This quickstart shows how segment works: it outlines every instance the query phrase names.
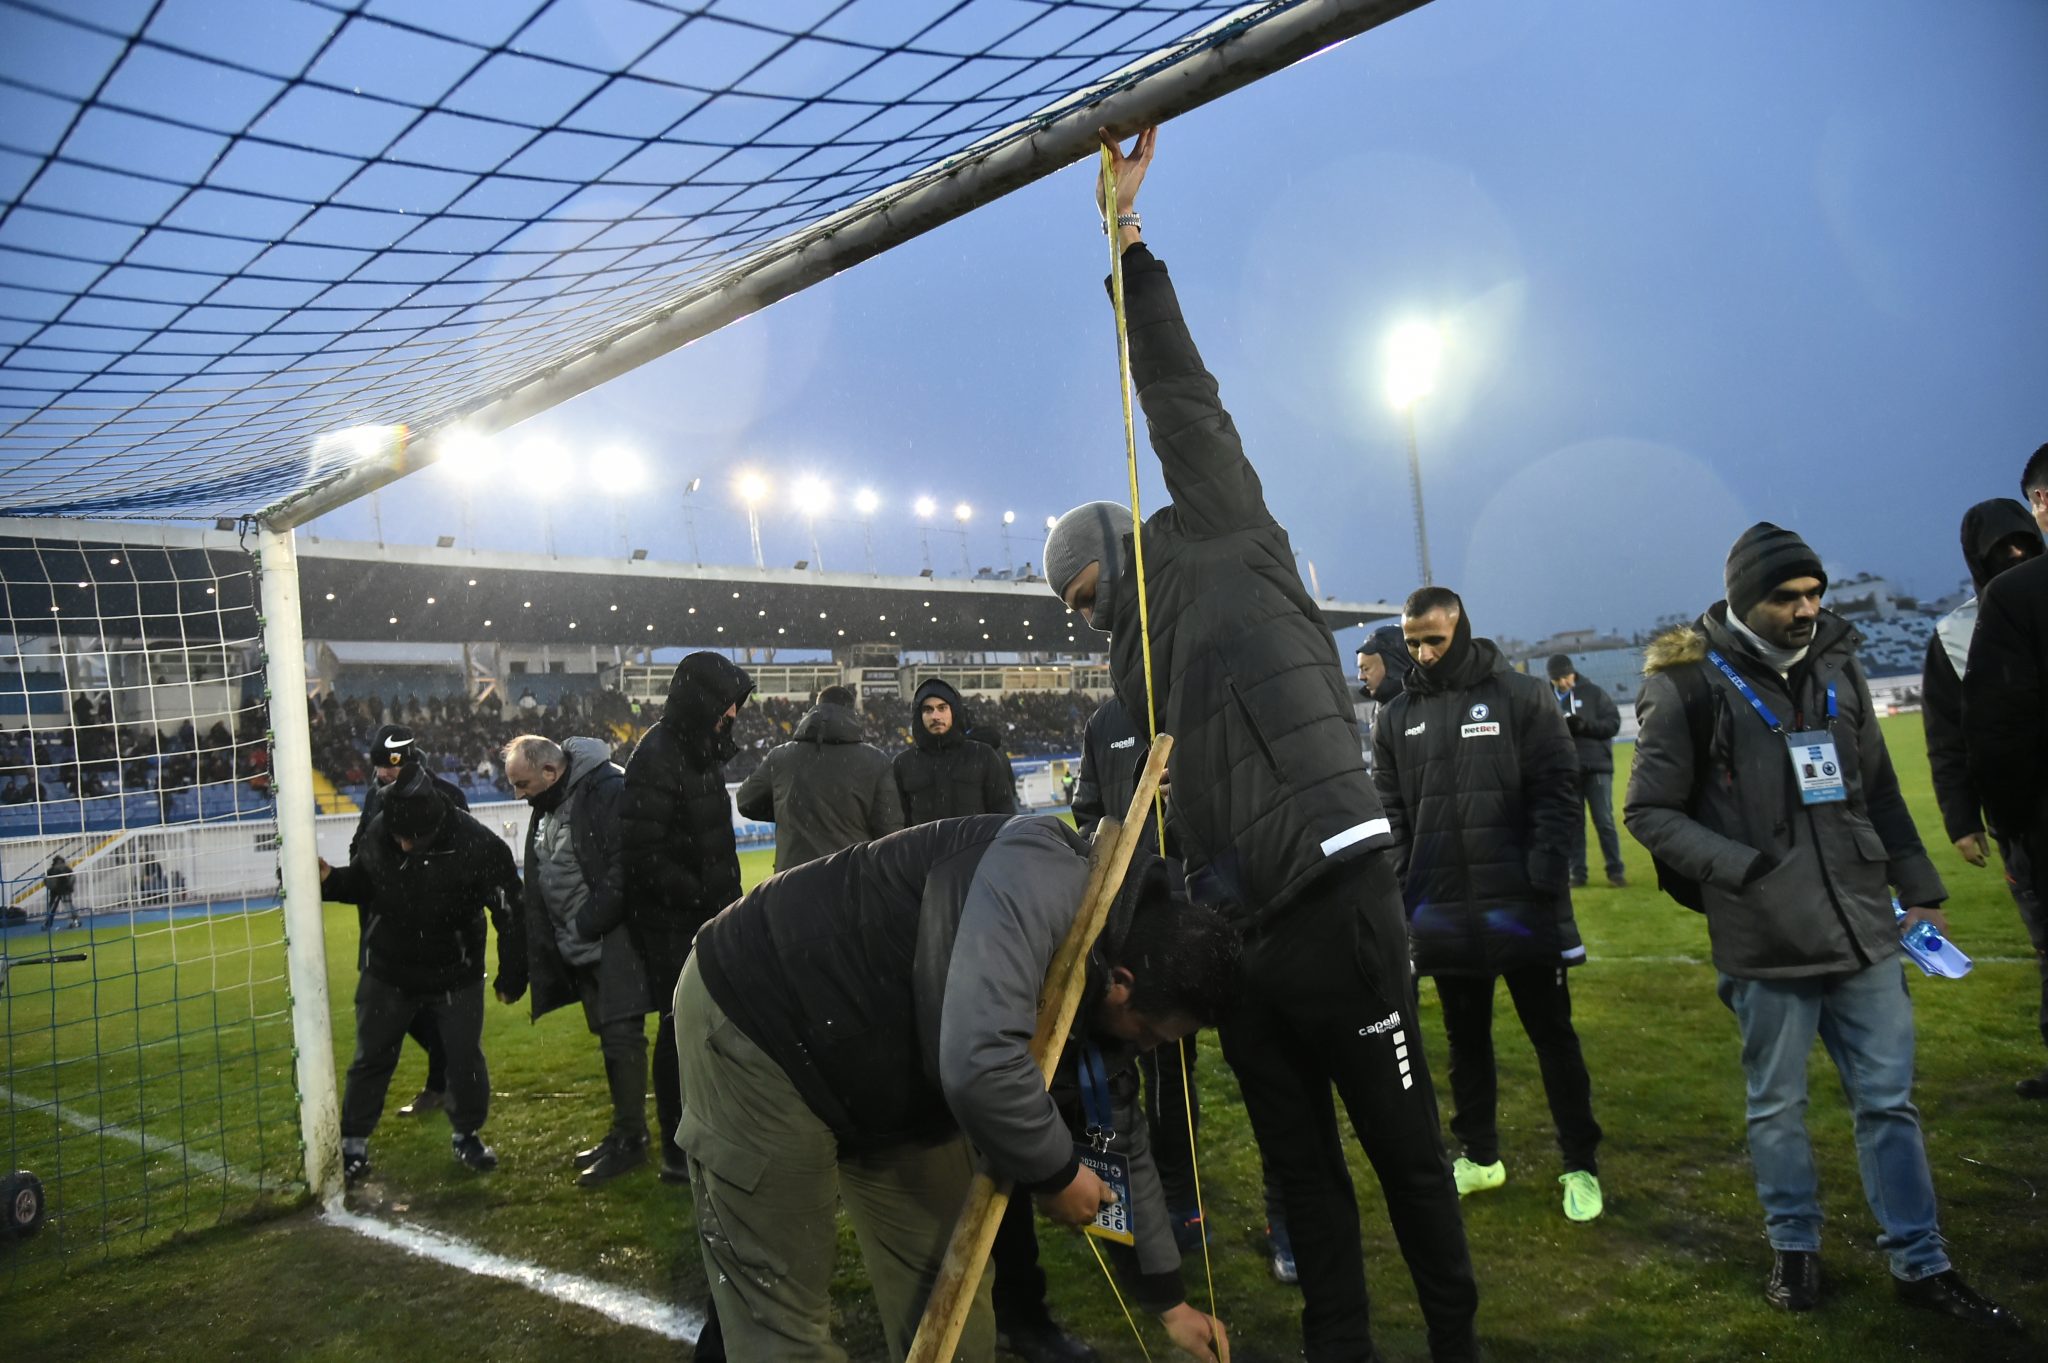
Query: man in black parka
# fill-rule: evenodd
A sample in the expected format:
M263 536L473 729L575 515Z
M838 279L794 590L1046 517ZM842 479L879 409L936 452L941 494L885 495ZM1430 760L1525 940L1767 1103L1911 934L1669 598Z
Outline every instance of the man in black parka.
M991 813L1011 814L1017 811L1014 785L1006 759L996 747L970 736L970 721L957 690L943 679L930 678L918 687L912 701L913 746L896 755L893 766L905 826L914 826L940 819Z
M1411 595L1404 609L1403 633L1417 665L1402 695L1375 722L1375 781L1397 838L1416 969L1435 978L1446 1026L1455 1110L1450 1126L1464 1148L1453 1169L1460 1195L1501 1187L1506 1180L1496 1119L1497 1081L1491 1030L1495 979L1503 978L1536 1054L1563 1156L1564 1213L1572 1220L1592 1221L1604 1208L1594 1155L1602 1132L1592 1112L1589 1078L1572 1019L1566 969L1585 961L1567 886L1568 848L1578 809L1578 756L1549 686L1511 668L1491 640L1473 637L1468 614L1455 592L1428 586Z
M868 743L851 689L835 685L820 692L816 706L798 722L791 741L771 750L735 793L735 802L743 818L776 824L775 870L787 870L854 844L884 836L904 826L892 763L878 748Z
M1381 1183L1393 1228L1418 1290L1435 1360L1476 1358L1476 1287L1421 1041L1389 825L1363 762L1352 699L1330 631L1295 568L1293 552L1191 338L1165 267L1143 244L1133 205L1156 139L1147 129L1130 158L1117 151L1118 223L1133 379L1172 502L1143 524L1157 728L1173 736L1171 822L1195 899L1227 907L1246 931L1244 986L1220 1033L1262 1152L1282 1185L1304 1299L1302 1334L1310 1362L1375 1358L1355 1199L1330 1093L1334 1084ZM1130 510L1100 501L1073 509L1054 526L1044 553L1049 586L1097 630L1109 633L1113 685L1133 717L1148 713Z
M673 1134L682 1115L674 1034L673 992L697 930L740 895L741 882L731 804L721 767L738 751L730 733L739 708L755 689L750 675L722 655L702 650L686 656L676 667L660 719L641 739L626 766L621 811L627 927L646 972L651 1002L661 1011L653 1057L653 1075L663 1154L660 1176L665 1182L686 1183L689 1174Z
M350 845L351 858L380 810L385 794L403 777L418 771L453 809L467 811L467 799L460 787L428 770L425 754L420 750L414 731L397 724L380 725L371 738L368 755L371 777ZM438 1029L424 1010L409 1026L406 1033L420 1046L427 1058L427 1073L421 1090L397 1111L399 1116L414 1117L445 1109L446 1058L441 1046ZM359 970L362 966L360 930L366 915L359 910Z
M580 1186L597 1187L647 1162L647 1047L643 1020L650 1006L645 974L626 927L620 810L625 782L606 740L575 736L558 745L542 735L513 738L502 753L507 781L532 808L524 850L524 904L528 953L500 1000L513 1003L531 978L533 1019L566 1005L580 1003L589 1032L597 1037L613 1111L608 1134L572 1155Z
M423 1012L431 1019L447 1058L447 1105L456 1159L480 1173L496 1169L497 1158L478 1133L489 1112L489 1075L481 1044L488 917L498 936L497 990L502 997L524 966L524 920L511 909L522 890L510 850L498 836L445 800L421 771L415 771L396 782L343 868L321 864L323 899L363 907L362 969L355 997L356 1049L346 1080L341 1116L344 1175L352 1185L369 1171L368 1137L374 1132L407 1027Z
M1922 685L1923 722L1932 779L1945 830L1959 855L1973 866L1987 866L1986 830L1979 796L1971 778L1964 726L1963 682L1982 597L1996 576L2043 553L2043 535L2024 504L2003 497L1978 503L1966 512L1961 527L1962 550L1977 593L1939 620L1927 646ZM2044 1043L2048 1043L2048 919L2035 892L2025 843L2001 833L1996 838L2006 881L2035 949L2041 980L2038 1024ZM2048 1098L2048 1068L2017 1081L2016 1091L2026 1098Z
M1615 815L1612 742L1622 726L1619 710L1605 689L1578 675L1570 656L1560 653L1549 656L1546 667L1556 705L1574 742L1579 773L1578 798L1591 818L1598 837L1608 884L1617 889L1627 885ZM1575 888L1587 885L1589 868L1584 816L1575 819L1569 845L1571 885Z

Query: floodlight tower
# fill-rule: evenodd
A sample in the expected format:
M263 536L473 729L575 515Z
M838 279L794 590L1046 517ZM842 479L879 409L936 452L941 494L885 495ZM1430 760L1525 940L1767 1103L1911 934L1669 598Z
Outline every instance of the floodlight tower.
M740 475L736 485L738 493L746 508L753 554L757 569L765 571L765 563L759 527L759 505L767 496L770 490L767 480L760 474L748 470Z
M1015 575L1014 556L1011 543L1011 529L1016 519L1014 510L1005 510L1002 515L1003 539L1005 553L1006 575L1012 579Z
M1398 327L1388 340L1386 390L1390 403L1403 414L1414 508L1417 553L1422 586L1433 585L1428 546L1414 409L1419 401L1433 392L1444 349L1444 339L1440 328L1427 322L1410 322Z
M929 521L936 513L937 507L935 502L930 496L919 496L914 503L914 510L920 524L920 534L925 575L930 575L933 568L929 544Z
M628 517L629 498L644 488L647 482L646 469L638 455L629 448L614 446L598 452L593 460L593 476L598 488L611 503L622 558L629 558L631 551Z
M863 521L864 537L867 565L870 576L875 578L876 572L872 542L872 518L879 505L879 498L872 489L862 488L856 493L855 506Z
M822 556L815 525L816 518L830 508L830 489L823 481L815 477L805 477L796 484L793 495L797 508L805 516L811 547L811 565L819 574L824 571Z
M973 513L970 504L963 501L956 504L952 512L960 528L962 548L963 576L971 579L973 575L967 540L967 526Z

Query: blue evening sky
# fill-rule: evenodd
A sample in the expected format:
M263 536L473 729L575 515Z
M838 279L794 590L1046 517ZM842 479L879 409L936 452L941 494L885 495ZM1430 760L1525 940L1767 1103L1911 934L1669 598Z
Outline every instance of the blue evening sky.
M2031 0L1668 5L1609 0L1443 0L1170 124L1139 206L1278 515L1329 595L1395 600L1418 583L1402 428L1382 393L1382 338L1407 317L1442 319L1450 338L1439 391L1417 409L1435 578L1466 593L1478 629L1530 637L1573 626L1636 627L1716 599L1726 547L1750 521L1769 518L1804 533L1835 571L1870 570L1932 595L1962 578L1956 526L1970 502L2016 492L2020 465L2048 431L2048 6ZM1104 239L1092 221L1091 166L1071 168L513 430L500 443L638 450L650 480L620 511L576 475L549 497L562 553L609 553L625 538L664 559L690 557L682 483L701 476L694 524L706 560L741 563L751 554L731 482L745 468L784 488L801 472L826 478L838 503L817 528L827 566L861 568L866 552L850 494L876 489L875 554L883 571L914 571L922 556L910 499L927 493L942 505L929 550L939 573L962 568L950 507L969 501L968 561L1003 567L1002 510L1019 517L1009 558L1037 561L1045 516L1085 499L1123 497L1124 478ZM417 543L460 529L456 481L432 470L385 490L378 505L387 539ZM495 476L473 494L475 536L487 547L540 547L540 499ZM762 518L769 563L811 556L804 522L777 497ZM367 539L373 511L364 503L319 521L314 532ZM1164 495L1146 449L1148 503Z

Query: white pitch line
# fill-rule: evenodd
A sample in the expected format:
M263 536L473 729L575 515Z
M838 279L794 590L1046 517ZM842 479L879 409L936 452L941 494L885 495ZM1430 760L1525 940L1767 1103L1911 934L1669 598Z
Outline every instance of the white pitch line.
M264 1180L230 1166L223 1157L178 1142L155 1137L72 1110L57 1102L20 1094L0 1085L0 1101L24 1111L48 1111L63 1123L92 1134L113 1138L136 1146L147 1154L180 1158L194 1171L210 1177L220 1177L237 1186L256 1190L280 1188L285 1181L280 1179Z
M591 1310L617 1322L694 1346L705 1323L701 1313L595 1280L502 1256L436 1231L407 1223L391 1224L351 1212L337 1202L324 1209L323 1216L332 1224L413 1254L472 1274L508 1281L563 1302Z
M348 1211L337 1202L322 1213L330 1223L413 1254L480 1276L508 1281L563 1302L589 1309L617 1322L695 1346L705 1321L695 1310L664 1303L631 1290L498 1255L442 1233L409 1224L392 1225ZM57 1102L29 1097L0 1085L0 1101L24 1111L47 1111L68 1126L135 1145L147 1154L182 1156L191 1169L251 1189L283 1187L283 1180L266 1181L237 1169L219 1156L160 1139L71 1110Z

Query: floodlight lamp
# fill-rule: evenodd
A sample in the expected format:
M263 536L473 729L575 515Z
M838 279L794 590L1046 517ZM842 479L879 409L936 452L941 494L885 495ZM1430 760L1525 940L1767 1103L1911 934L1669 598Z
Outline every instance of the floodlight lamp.
M686 495L693 494L698 491L701 485L701 477L693 477L688 481L683 490Z
M542 438L523 442L514 457L515 474L521 486L535 496L548 496L562 489L574 475L573 461L566 450L554 441Z
M740 499L751 507L756 506L767 497L770 489L767 479L756 472L748 471L738 475L735 486Z
M629 448L614 446L600 450L592 458L592 473L598 489L609 497L624 497L639 491L646 485L647 477L645 466L637 454Z
M914 509L917 516L922 519L928 519L935 515L937 508L936 502L930 496L919 496L914 503Z
M489 439L469 430L457 428L436 442L439 451L438 464L459 481L472 481L482 476L493 462L498 451Z
M854 500L857 511L864 516L872 515L878 508L880 499L872 489L862 488L857 493Z
M1049 533L1056 528L1058 521L1058 517L1050 515L1045 518L1045 528Z
M1014 524L1016 517L1015 512L1011 510L1005 510L1002 516L1002 523L1006 526Z
M1418 321L1403 324L1390 335L1386 348L1387 362L1386 392L1390 403L1398 410L1404 410L1433 392L1444 349L1444 337L1441 329L1432 324Z
M805 517L814 517L824 514L830 507L830 489L823 481L814 477L804 477L797 482L792 491L795 506Z
M956 504L953 510L953 515L956 520L964 523L971 519L972 509L970 505L964 501Z

